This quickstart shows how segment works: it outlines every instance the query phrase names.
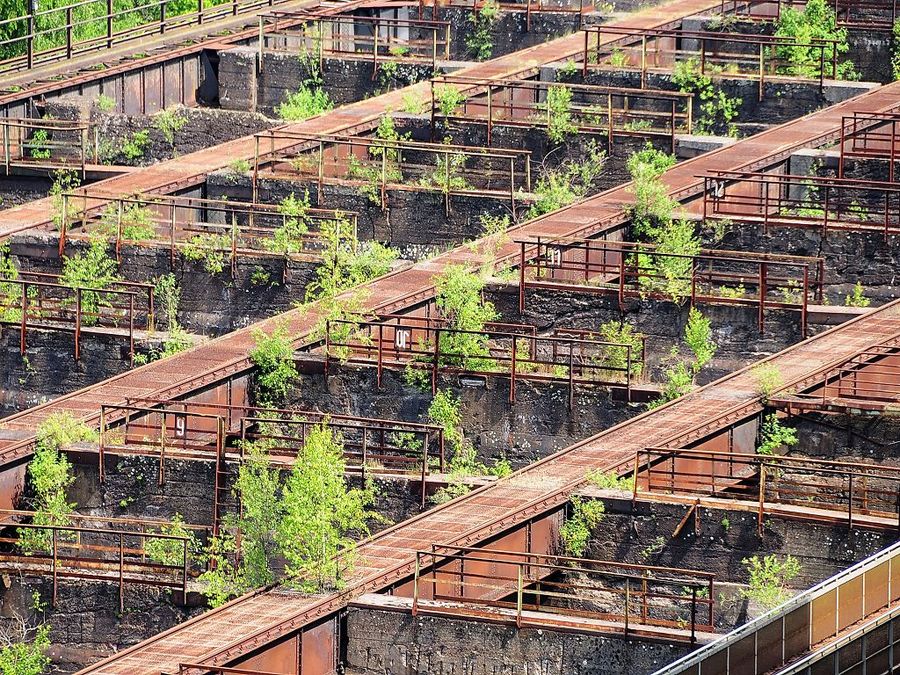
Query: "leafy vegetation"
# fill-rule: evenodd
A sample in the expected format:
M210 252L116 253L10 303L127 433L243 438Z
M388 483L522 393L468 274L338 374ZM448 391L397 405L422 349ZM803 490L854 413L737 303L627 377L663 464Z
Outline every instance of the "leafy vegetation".
M777 57L789 64L781 73L804 77L817 78L830 75L830 65L833 59L838 58L849 51L847 29L838 27L836 15L826 0L808 0L802 9L787 7L781 12L776 24L775 37L793 38L799 46L785 46L777 47ZM838 63L837 76L842 79L859 79L853 61L845 60ZM827 44L824 49L824 58L820 48L812 45L818 40L837 40L835 45Z
M51 665L51 660L48 654L50 646L50 624L43 624L32 630L23 629L21 639L9 640L0 647L0 675L40 675L46 672ZM33 633L28 641L28 633Z
M106 240L96 236L91 238L88 248L71 256L64 256L60 283L71 288L90 288L98 290L81 291L82 324L87 325L96 325L101 307L109 304L102 291L119 279L117 262L108 254Z
M279 203L278 211L283 217L282 224L273 231L271 239L265 239L262 243L263 248L271 252L290 254L302 252L304 248L304 240L309 231L309 211L311 207L308 190L299 198L292 192Z
M275 108L275 112L278 117L287 121L301 121L332 109L333 103L327 93L315 82L307 79L296 92L288 92L283 102Z
M891 47L891 69L894 81L900 80L900 19L897 19L892 26Z
M273 468L265 445L248 444L244 447L245 460L240 467L236 487L242 506L240 515L231 519L228 525L241 531L241 556L234 563L235 539L227 534L213 541L207 554L215 564L200 577L211 605L216 606L232 596L279 580L277 561L285 560L283 580L308 592L317 592L340 587L343 575L353 565L354 535L363 536L368 533L368 522L377 516L367 508L375 498L372 486L350 489L344 480L343 442L325 422L312 428L305 438L302 450L282 485L277 468Z
M592 142L587 145L581 160L570 160L553 169L546 169L542 171L533 190L536 199L527 213L526 218L531 219L559 209L580 199L587 195L594 181L602 172L606 159L605 152L596 144Z
M187 122L187 118L174 109L170 108L166 108L156 113L153 117L153 124L160 132L166 141L174 147L175 143L175 134L183 128Z
M565 554L574 557L582 557L586 550L592 530L602 521L605 515L605 507L602 501L596 500L585 501L578 497L572 497L570 503L571 511L569 516L560 528L560 534Z
M795 445L798 441L797 433L795 429L783 426L778 418L777 414L773 413L765 417L761 426L759 434L759 442L756 449L757 454L771 456L775 454L775 450L785 446L789 447Z
M189 557L196 549L197 545L194 533L185 526L184 520L180 513L176 513L170 522L163 524L160 528L160 534L177 537L187 538L187 549L182 541L178 539L151 537L146 540L144 547L145 552L150 560L159 564L172 566L182 564L185 551Z
M743 101L740 97L729 97L721 87L716 85L710 75L701 72L699 61L695 59L676 62L673 72L673 82L681 92L693 94L699 101L700 115L696 117L694 132L700 135L709 135L715 133L724 133L730 136L737 136L737 130L733 122L737 118L739 109Z
M440 115L447 117L452 115L460 104L465 100L465 96L457 89L449 85L439 85L434 88L434 98Z
M94 441L98 438L96 432L67 412L58 412L51 415L37 427L34 456L28 465L27 478L31 494L30 504L35 514L32 520L33 524L63 526L68 524L75 505L67 500L67 488L75 481L72 465L62 451L66 446L83 441ZM19 528L19 547L26 553L50 551L52 536L51 531L32 528Z
M569 136L577 133L577 128L572 119L571 107L572 91L566 86L550 86L547 90L547 95L545 107L547 112L547 133L551 142L558 144L563 142Z
M670 224L673 219L673 213L678 203L668 196L668 188L659 178L676 163L675 157L657 150L649 142L643 149L632 154L627 161L626 165L632 179L631 190L636 200L630 209L633 230L636 235L652 237L657 230Z
M466 39L466 46L469 53L476 61L483 61L489 59L493 53L493 41L491 33L499 15L499 3L494 0L485 0L481 8L471 13L468 19L473 28Z
M277 407L284 402L291 387L297 381L298 373L293 358L294 348L287 329L284 325L279 325L270 333L266 333L260 329L255 329L251 334L256 345L248 356L256 368L256 403L263 407Z
M60 169L53 172L52 176L53 181L48 192L51 202L51 219L57 230L61 230L63 223L63 194L71 191L80 186L81 182L79 175L76 171L68 169Z
M615 471L605 471L598 469L588 473L586 477L589 482L599 488L604 489L612 489L633 492L635 483L633 476L619 477Z
M637 359L642 355L643 341L643 335L637 332L631 324L625 321L612 320L601 325L598 331L601 339L606 342L621 344L627 346L609 346L604 348L603 364L618 370L624 370L628 368L628 347L630 346L631 356L630 375L639 376L642 370L642 363Z
M784 386L783 378L777 367L769 363L763 363L752 366L751 373L755 380L757 385L757 391L764 402L774 393Z
M144 157L147 148L150 142L149 131L142 130L124 138L121 148L121 154L129 161L134 162Z
M749 576L748 588L741 591L742 596L758 603L766 609L773 609L788 600L792 596L786 585L800 574L801 568L799 561L792 556L788 555L783 560L771 553L761 558L755 555L741 560Z
M441 335L441 349L444 362L459 365L467 369L476 370L484 369L487 365L483 360L488 356L487 335L478 332L484 330L485 324L496 319L498 314L492 303L484 301L482 295L484 280L463 265L448 265L441 274L434 277L436 291L435 304L440 317L446 321L448 328L460 331L470 331L465 333L449 333Z
M860 281L857 281L852 290L845 298L845 306L852 307L865 308L870 306L871 300L865 296L865 290Z
M660 398L650 403L648 407L653 408L678 398L690 391L694 384L696 377L704 366L708 364L715 354L717 347L713 340L710 322L698 309L690 308L684 335L685 342L692 354L692 358L686 360L680 356L680 351L676 346L672 349L669 358L672 363L665 371L666 381Z

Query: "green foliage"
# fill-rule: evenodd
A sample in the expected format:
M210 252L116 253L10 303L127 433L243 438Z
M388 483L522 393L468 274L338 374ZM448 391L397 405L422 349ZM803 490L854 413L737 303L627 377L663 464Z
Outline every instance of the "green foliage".
M870 307L871 301L864 293L864 288L861 283L862 282L857 281L851 293L845 297L845 306L863 308Z
M292 192L279 203L278 211L283 217L282 224L273 231L271 239L263 240L262 244L265 249L271 252L284 253L298 253L304 250L304 240L309 231L309 218L308 214L311 207L308 190L299 198Z
M636 360L642 356L643 335L637 332L629 322L612 320L601 325L598 332L603 341L631 346L631 376L639 376L642 369L642 364ZM618 369L626 369L628 365L628 347L609 346L604 348L603 364Z
M571 514L560 528L560 535L566 556L579 557L584 555L592 530L602 521L605 515L605 507L602 501L585 501L578 497L571 497Z
M284 101L274 109L278 117L287 121L301 121L332 109L333 103L327 93L320 87L308 80L301 85L297 92L288 92Z
M449 356L442 357L445 363L455 364L473 370L485 369L484 357L488 356L487 335L478 332L484 330L485 324L496 319L498 315L492 303L484 301L482 295L484 280L463 265L448 265L442 273L434 277L436 291L435 302L438 313L447 323L448 328L463 331L474 331L474 333L446 334L441 335L441 351Z
M696 376L705 365L712 359L717 349L716 344L712 341L710 321L704 317L699 311L692 307L689 311L688 321L685 328L684 339L692 354L692 359L684 360L681 356L677 347L673 348L670 357L672 364L665 371L666 380L660 397L647 406L651 409L681 397L692 389Z
M200 262L206 272L212 275L219 274L224 271L230 257L232 246L232 239L229 234L217 232L195 234L191 239L181 245L180 250L185 259L196 262Z
M788 583L800 574L801 568L799 561L789 554L781 561L774 553L761 558L755 555L741 560L749 575L749 588L741 590L741 595L760 604L767 609L772 609L782 604L790 598L791 594L787 587Z
M465 100L465 96L457 89L449 85L439 85L434 88L434 99L440 115L447 117L453 115L457 107Z
M561 143L569 136L577 133L577 127L572 120L571 107L572 91L566 86L550 86L547 90L547 95L545 107L547 114L547 133L550 141L557 144Z
M344 477L343 447L340 437L335 436L330 427L323 424L312 428L305 441L303 451L299 456L284 486L283 515L277 530L277 540L286 561L285 573L291 582L312 593L342 586L342 575L352 565L354 544L351 534L366 535L370 532L366 522L376 514L367 509L374 500L373 488L348 489Z
M49 132L45 129L36 129L31 138L27 143L27 147L30 151L31 157L35 159L49 159L51 155L51 151L48 145L49 139Z
M52 525L63 526L69 523L69 517L76 505L67 501L66 490L75 481L72 465L62 451L66 447L77 442L98 440L96 432L67 412L58 412L49 416L37 427L34 455L28 466L27 477L32 494L31 507L35 514L31 522L37 525ZM28 528L19 528L19 547L26 553L50 551L52 536L51 531Z
M183 128L188 120L176 110L168 108L159 111L153 117L153 124L160 132L168 143L174 147L175 143L175 134Z
M435 395L428 409L428 419L433 423L442 427L445 441L453 451L450 462L451 471L456 468L466 468L459 466L466 461L464 446L465 442L462 431L461 401L448 391L438 390Z
M280 551L276 539L284 507L280 500L280 472L270 464L267 445L248 443L243 446L245 458L240 467L234 490L240 495L242 510L237 524L241 533L241 553L240 576L242 585L248 590L273 583L277 579L273 564Z
M695 58L675 63L672 80L681 92L693 94L700 101L700 114L695 121L694 132L700 135L709 135L715 133L726 133L731 136L737 136L737 131L733 123L737 117L739 109L743 101L740 97L729 97L722 88L716 85L708 74L701 73L699 61Z
M660 406L668 402L679 398L690 391L693 385L694 378L690 368L686 362L678 361L665 370L666 380L660 397L648 404L648 409L652 409Z
M615 68L624 68L628 66L629 62L628 56L622 49L614 48L611 53L608 60L610 65Z
M649 142L645 148L632 154L627 161L626 165L632 179L631 189L636 201L630 209L634 233L639 236L653 236L658 229L670 225L673 220L673 212L679 204L668 196L668 188L659 178L676 163L675 157L657 150Z
M151 537L146 540L144 547L145 552L151 561L164 565L172 566L182 564L185 553L185 544L179 539L157 538ZM187 538L187 555L190 556L195 549L197 544L193 532L186 527L182 516L177 512L170 522L163 524L160 529L160 534Z
M755 365L751 370L751 374L754 378L757 385L757 392L765 402L775 392L784 386L782 375L776 366L768 363Z
M98 233L107 238L115 238L118 233L118 225L121 217L121 226L122 238L131 241L143 241L152 240L156 233L153 224L154 214L150 207L135 203L122 204L120 217L119 205L110 202L103 210L97 229Z
M900 80L900 19L897 19L894 23L892 28L891 47L891 67L894 80Z
M605 153L596 143L590 142L580 161L566 161L557 168L542 171L534 188L535 200L525 217L531 219L559 209L580 199L587 195L594 181L602 172L606 159Z
M568 81L575 77L579 70L578 64L572 59L568 59L563 65L558 68L556 76L556 81Z
M100 94L95 101L95 104L98 110L102 112L110 112L114 109L116 104L115 100L111 97L104 94Z
M694 263L691 258L678 256L695 256L701 252L701 240L696 236L694 223L684 220L670 220L650 229L645 233L655 246L655 252L661 255L637 253L635 257L640 269L649 276L639 276L638 281L643 291L656 291L664 294L678 305L690 296L692 271Z
M121 152L124 157L130 161L135 161L140 159L144 156L146 149L150 142L149 131L143 130L134 133L130 136L126 137L122 145Z
M448 150L447 152L437 152L435 159L435 169L431 172L424 175L419 179L418 184L424 187L438 189L446 194L455 191L464 191L473 189L464 176L466 157L462 152L453 152ZM450 138L445 138L443 142L446 146L450 144Z
M316 277L306 288L306 301L334 298L343 291L387 273L398 256L398 251L373 241L361 243L357 242L350 224L341 218L320 223L319 235L323 245L322 255L323 262L316 269Z
M51 660L47 654L50 647L50 624L42 624L35 629L33 638L30 642L23 640L9 643L0 647L0 675L40 675L48 670L51 664Z
M787 7L781 12L776 25L775 37L795 39L799 46L783 46L777 48L777 57L791 64L781 73L803 77L818 78L823 75L822 69L824 65L826 76L830 74L830 64L833 59L849 51L847 29L838 27L836 15L826 0L808 0L802 10ZM838 77L845 79L859 79L851 60L846 60L838 64ZM821 55L822 50L811 45L819 40L837 40L836 46L826 46L823 60Z
M68 169L60 169L53 172L52 176L53 180L48 194L51 201L51 220L58 231L62 228L63 210L63 194L71 191L80 186L81 180L76 171Z
M712 339L711 323L709 319L703 316L701 312L692 306L689 311L689 315L684 334L685 341L694 356L692 367L693 374L697 373L713 359L718 347Z
M228 166L229 171L234 174L239 174L243 175L250 171L251 166L248 160L239 158L232 161Z
M108 254L106 240L99 238L92 238L87 249L72 256L64 256L60 284L73 288L91 288L100 290L85 291L81 292L81 308L83 313L82 324L87 325L96 325L100 308L109 304L102 291L119 279L117 262Z
M777 414L773 413L765 417L761 426L759 434L759 443L756 449L757 454L770 456L775 454L775 450L784 446L789 447L795 445L798 441L797 433L795 429L783 426L779 420Z
M404 180L400 167L401 150L391 146L394 143L410 139L410 133L400 134L396 129L393 117L389 115L383 115L375 132L375 138L393 143L389 144L373 143L368 149L368 155L374 159L381 160L370 167L363 164L352 155L350 159L349 174L352 178L364 179L366 183L361 190L373 204L381 205L382 201L381 187L382 183L400 183Z
M12 322L21 321L21 309L22 287L13 283L4 283L2 279L15 280L19 279L19 272L10 255L10 247L8 242L1 242L0 247L0 320Z
M633 492L635 483L633 476L619 477L615 471L605 471L598 469L588 473L586 477L589 482L599 488L604 489L612 489L624 491Z
M491 32L499 14L499 3L494 0L485 0L482 8L473 12L469 15L468 20L472 25L472 30L466 39L466 46L469 53L476 61L483 61L489 59L493 53L493 43Z
M269 334L259 329L254 329L251 334L256 345L248 356L257 369L256 376L256 403L263 407L277 407L283 403L292 386L296 382L298 375L293 356L294 350L293 343L285 326L279 325Z

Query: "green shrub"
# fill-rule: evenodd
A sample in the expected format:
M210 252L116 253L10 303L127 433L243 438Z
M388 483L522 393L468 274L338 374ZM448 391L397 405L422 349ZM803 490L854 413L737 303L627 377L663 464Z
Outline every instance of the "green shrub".
M761 426L759 434L759 443L756 449L757 454L770 456L774 455L776 450L784 446L790 447L797 444L798 440L796 429L786 427L781 424L777 414L773 413L765 417Z
M284 101L274 109L278 117L287 121L301 121L332 109L333 103L327 93L319 87L306 82L302 84L299 90L295 92L289 92L286 96Z
M772 553L761 558L755 555L741 560L749 575L749 588L741 590L741 595L760 604L767 610L775 608L787 601L792 596L786 585L800 574L801 568L799 561L789 554L782 560Z
M572 512L560 528L560 534L565 554L574 557L582 557L586 550L592 530L602 521L605 515L605 507L602 501L585 501L578 497L572 497L570 503Z
M263 407L277 407L284 402L291 388L298 378L298 373L294 360L294 350L293 343L285 326L280 324L270 333L266 333L259 329L254 329L251 334L255 343L254 349L250 351L249 358L257 368L256 381L256 403Z

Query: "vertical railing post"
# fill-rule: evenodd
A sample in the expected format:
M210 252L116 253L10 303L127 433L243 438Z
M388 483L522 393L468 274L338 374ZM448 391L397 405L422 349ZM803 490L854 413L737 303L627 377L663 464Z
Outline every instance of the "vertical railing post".
M113 0L106 0L106 28L107 46L108 48L112 47L113 27Z
M123 542L124 534L120 532L119 535L119 568L118 572L119 592L119 610L120 614L124 614L124 540Z
M517 588L516 611L516 624L517 628L521 628L522 623L523 601L523 589L524 585L523 580L523 567L522 563L517 563Z
M82 322L82 291L81 287L76 287L76 306L75 329L75 346L74 355L77 362L80 358L80 338Z

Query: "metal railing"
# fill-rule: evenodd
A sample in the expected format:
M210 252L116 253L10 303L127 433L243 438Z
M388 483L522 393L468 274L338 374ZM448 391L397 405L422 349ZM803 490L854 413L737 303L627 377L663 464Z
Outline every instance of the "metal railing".
M0 33L13 36L0 40L0 53L6 57L0 61L0 73L8 73L75 57L82 54L155 35L162 35L169 31L210 21L228 16L235 16L263 7L279 4L285 0L196 0L196 9L174 15L169 12L170 0L148 0L124 9L115 9L113 0L82 0L69 4L0 20Z
M86 579L118 584L120 612L124 610L124 590L126 585L139 585L178 589L186 602L188 580L202 571L192 556L192 546L197 536L205 539L210 528L193 525L183 525L190 535L164 533L167 521L69 515L65 524L49 525L19 522L36 517L35 511L0 510L3 531L0 542L14 549L0 552L0 568L19 573L52 576L52 605L56 604L59 579L66 578ZM178 561L155 560L146 545L151 542L172 542L163 545L165 557Z
M828 0L827 4L831 7L835 14L838 26L881 31L891 31L897 18L898 0ZM804 9L808 0L721 0L719 12L724 15L731 15L744 20L754 20L771 21L779 19L784 8Z
M373 80L377 75L380 63L386 61L397 63L428 63L436 70L438 59L450 59L450 24L446 21L384 18L346 15L335 16L306 12L277 11L261 15L259 19L259 62L261 68L265 52L300 54L317 61L321 72L326 55L339 58L354 57L370 57L373 65Z
M679 62L693 61L699 73L703 75L758 81L758 97L760 101L764 98L766 78L783 75L795 78L805 76L790 60L779 56L779 50L805 49L819 54L814 64L820 88L824 87L824 80L837 78L837 40L829 39L801 42L791 38L702 31L686 31L678 29L646 29L607 25L593 25L583 28L584 40L582 69L584 78L592 68L611 68L640 72L641 88L647 87L647 74L653 71L669 72Z
M627 400L631 400L632 380L640 373L644 357L643 348L639 352L630 344L604 341L590 331L558 329L550 336L537 335L533 327L518 328L501 324L486 324L482 331L455 330L438 320L411 316L385 315L372 320L368 318L329 320L326 324L324 352L326 379L331 365L348 363L374 365L377 369L377 386L381 386L383 369L421 370L431 381L432 392L436 391L440 374L463 374L482 377L510 377L509 402L515 402L517 381L565 383L569 390L569 405L573 403L576 386L595 386L624 389Z
M240 419L241 458L247 442L262 442L273 465L291 467L303 449L310 432L314 427L324 424L336 434L342 447L345 471L359 474L364 482L368 476L419 475L421 482L421 505L425 505L427 477L435 467L442 473L446 470L442 428L438 426L346 416L336 419L325 413L301 411L278 414L261 412L257 415ZM428 452L434 446L435 452Z
M888 162L888 181L893 182L896 178L896 163L900 154L900 113L861 113L857 112L850 116L842 116L838 178L844 178L847 160L853 159L872 160L883 160Z
M17 273L17 278L0 278L0 323L20 326L20 352L26 353L28 329L35 329L74 332L74 359L80 360L82 332L84 328L101 329L107 332L122 329L127 330L130 357L133 362L135 352L134 335L136 330L152 331L154 327L154 285L144 283L116 281L104 288L85 286L71 286L61 283L62 277L58 275L25 271Z
M822 301L824 289L824 258L818 258L712 250L704 250L695 255L661 253L648 244L597 239L543 239L520 241L519 270L519 309L524 312L528 288L547 288L618 296L619 307L624 309L626 298L653 297L678 301L690 299L691 303L714 303L756 307L760 332L765 329L765 315L767 310L787 310L800 312L802 335L806 334L809 301Z
M91 144L89 138L90 123L76 120L61 120L46 118L18 118L0 117L0 141L2 145L3 167L8 176L13 167L24 167L41 169L79 169L83 179L86 174L86 164L90 159L97 163L96 146Z
M591 629L585 619L603 622L601 630L633 635L649 632L654 628L681 629L667 634L667 638L695 642L697 631L714 631L714 574L674 568L644 566L617 562L498 550L439 545L432 545L431 550L416 552L412 613L441 613L509 621L517 626Z
M900 585L896 581L900 572L900 544L895 544L804 592L721 638L656 671L653 675L702 675L710 672L732 675L748 672L748 665L754 665L753 672L762 673L775 671L807 653L841 637L844 631L865 619L881 614L900 600ZM820 672L836 672L829 668Z
M526 32L530 32L532 24L532 13L537 12L549 12L575 14L579 17L577 26L581 26L583 14L593 12L596 8L593 0L538 0L534 3L530 0L525 0L521 2L500 2L496 3L501 11L510 12L526 12ZM460 7L476 12L483 8L486 0L418 0L418 17L423 18L425 7L432 7L435 20L439 18L441 8Z
M434 135L436 117L466 122L484 122L487 127L487 144L491 145L493 126L498 125L532 127L550 127L552 112L547 104L548 90L562 88L571 94L572 101L567 109L568 121L581 133L607 134L610 154L616 137L629 138L668 139L673 151L676 133L692 133L693 96L681 92L548 82L539 80L487 79L452 75L431 79L431 128ZM462 92L465 98L450 112L437 94L443 87L451 87Z
M216 491L220 493L227 463L240 463L246 454L243 442L264 441L273 466L289 469L314 425L325 425L339 435L348 472L360 474L364 480L369 475L420 475L423 504L425 496L425 479L434 468L444 473L446 464L443 428L437 425L301 410L136 398L122 405L105 404L101 406L99 445L99 467L101 483L105 476L105 455L134 455L159 457L158 482L161 486L166 479L166 460L212 461L217 465ZM217 495L214 511L219 511Z
M123 244L145 241L167 242L170 250L170 264L174 266L177 252L187 248L224 254L234 274L238 258L245 253L282 257L297 253L319 255L325 246L321 232L323 226L337 228L339 237L354 245L357 240L357 214L353 212L308 207L303 197L287 205L269 204L153 194L140 194L119 197L98 195L88 190L63 193L60 223L59 249L61 256L69 239L88 238L102 233L114 245L119 261Z
M824 238L830 230L861 232L881 232L887 242L890 235L900 234L900 184L857 179L746 172L720 171L703 177L704 183L703 218L762 224L764 233L771 227L798 227L819 229Z
M701 495L719 498L757 502L758 527L762 528L764 516L773 504L798 506L808 510L803 517L816 518L813 510L834 511L842 514L850 528L857 526L900 528L900 468L857 462L846 462L811 458L697 450L649 448L638 452L635 461L634 498L640 493ZM863 515L871 518L860 520Z
M828 372L821 390L822 405L834 398L853 401L856 406L870 402L878 405L893 404L900 406L900 347L895 344L877 345L861 351Z
M399 186L406 190L438 191L444 193L445 209L450 214L450 195L474 195L509 200L511 208L515 211L517 191L531 191L530 151L497 149L401 140L389 140L362 136L306 134L281 130L269 130L254 135L253 195L258 195L258 181L264 167L273 174L286 173L313 177L318 184L317 195L320 206L324 198L322 188L326 180L347 179L364 183L370 200L386 208L388 185Z

